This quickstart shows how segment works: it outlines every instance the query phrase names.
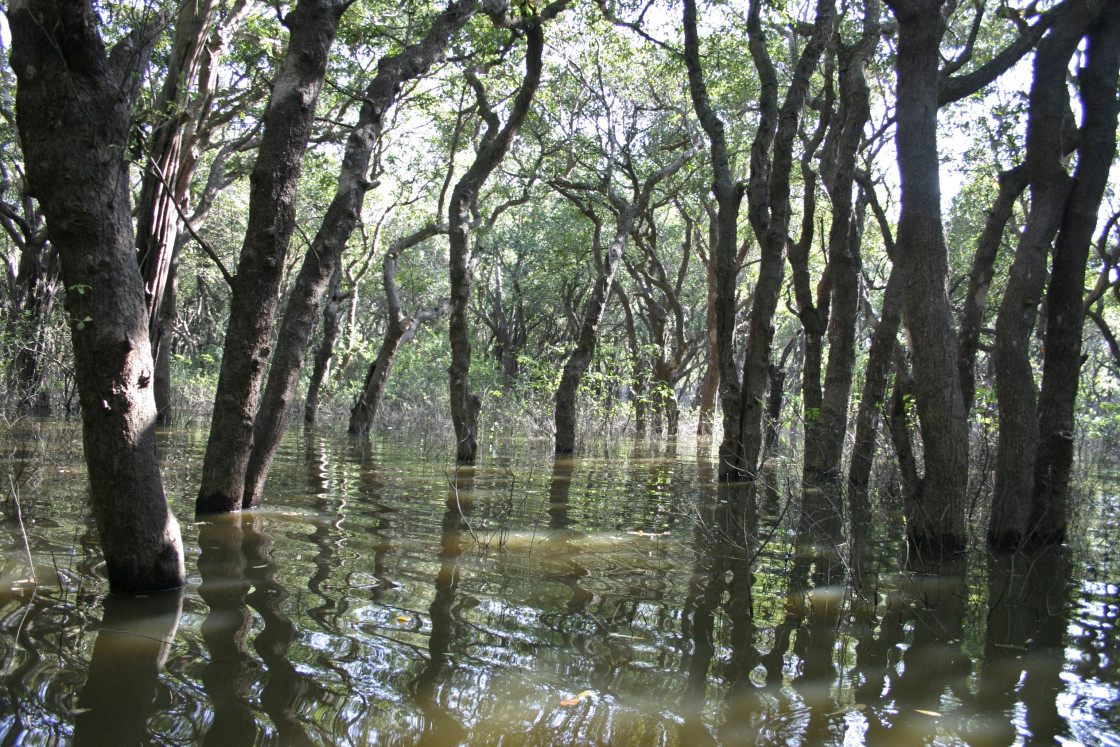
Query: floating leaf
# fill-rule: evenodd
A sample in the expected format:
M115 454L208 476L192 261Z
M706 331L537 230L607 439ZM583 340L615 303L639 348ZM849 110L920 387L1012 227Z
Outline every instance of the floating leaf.
M576 705L581 701L585 699L594 699L597 695L596 691L590 690L586 690L577 694L574 698L560 701L560 706L572 706Z
M396 620L401 623L407 623L412 620L411 616L407 615L398 615Z
M636 531L628 531L628 534L643 537L658 537L670 535L670 531L659 532L647 532L643 530L638 530Z
M943 714L935 711L919 709L915 709L916 712L921 714L928 715L934 717L939 717Z

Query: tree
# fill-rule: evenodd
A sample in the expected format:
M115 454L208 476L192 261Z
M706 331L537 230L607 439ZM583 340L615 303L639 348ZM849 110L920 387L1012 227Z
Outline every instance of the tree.
M301 0L283 21L291 33L287 53L274 83L270 102L264 117L264 132L251 179L249 218L230 303L230 315L196 511L204 514L237 511L241 507L262 378L270 351L271 334L288 243L295 225L296 185L315 114L315 105L324 80L330 47L347 4L341 0Z
M153 367L141 276L135 258L129 191L129 168L124 156L130 132L130 109L162 18L148 14L107 53L100 35L98 17L92 5L84 0L37 0L10 4L8 14L12 32L12 64L17 76L18 124L24 150L30 193L41 203L51 241L59 251L82 413L84 450L90 479L93 513L105 555L110 589L119 592L142 592L180 587L185 581L181 533L165 499L155 451L154 429L156 412L152 388Z
M449 271L450 283L449 333L452 354L449 372L449 389L451 412L456 438L456 459L461 462L474 462L477 452L478 420L481 407L480 399L471 392L469 378L471 347L468 313L469 309L472 266L469 243L472 210L480 190L492 171L500 164L527 115L541 78L543 46L543 23L563 10L568 0L560 0L545 8L540 14L513 19L505 15L494 17L497 25L512 28L524 34L526 44L525 61L526 71L516 94L504 125L490 105L485 89L476 75L468 72L468 81L475 92L480 116L486 124L474 161L453 188L448 205L448 218L450 253Z

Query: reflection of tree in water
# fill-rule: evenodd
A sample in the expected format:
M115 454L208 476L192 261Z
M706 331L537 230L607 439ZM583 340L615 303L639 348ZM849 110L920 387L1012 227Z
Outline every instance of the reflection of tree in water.
M210 610L201 625L201 633L210 654L200 677L213 713L203 744L219 746L254 743L258 735L258 727L249 700L252 687L259 678L260 665L246 650L245 640L251 628L252 620L246 602L251 585L245 575L247 561L242 549L243 532L240 514L214 517L200 527L198 568L201 578L199 594Z
M463 532L469 530L466 520L473 502L474 467L460 467L455 472L442 523L438 570L435 582L435 592L429 611L431 629L428 645L428 660L411 684L414 699L426 718L418 743L424 745L446 745L459 744L466 739L468 732L446 703L448 693L442 690L440 685L450 665L450 649L457 632L457 613L454 608L460 578Z
M201 528L199 568L203 580L198 593L211 608L201 628L211 657L201 676L215 714L204 740L208 745L251 744L259 735L259 726L249 698L260 679L266 680L260 694L261 707L276 727L276 736L285 744L313 744L299 711L313 702L333 698L307 676L299 672L288 658L288 650L298 636L298 629L281 609L290 592L275 579L276 565L271 556L272 538L261 530L262 517L249 513L214 518ZM246 650L246 638L252 626L251 608L265 624L252 645L261 659L260 663Z
M104 599L104 613L89 665L87 680L78 698L78 714L74 722L73 745L110 745L119 746L148 744L151 740L147 724L155 712L160 674L174 640L182 611L183 591L178 590L141 597L109 595Z

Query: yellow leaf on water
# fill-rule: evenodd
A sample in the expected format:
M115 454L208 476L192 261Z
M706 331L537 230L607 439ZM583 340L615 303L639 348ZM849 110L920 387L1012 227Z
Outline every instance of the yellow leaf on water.
M399 623L406 623L412 620L411 616L405 615L400 615L396 618Z
M935 711L919 709L915 709L915 712L922 714L927 715L934 717L939 717L943 714Z
M585 699L592 699L597 696L596 691L586 690L577 694L574 698L560 701L560 706L573 706Z

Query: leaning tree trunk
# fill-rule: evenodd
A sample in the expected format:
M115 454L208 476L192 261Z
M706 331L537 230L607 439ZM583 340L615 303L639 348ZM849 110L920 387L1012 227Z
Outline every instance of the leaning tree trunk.
M956 364L956 332L948 291L948 255L941 217L937 121L940 44L945 26L941 11L945 0L886 0L899 21L896 143L902 191L897 243L906 281L904 314L912 346L914 387L924 450L924 477L921 487L905 507L908 540L919 550L935 553L962 551L967 540L964 517L968 470L967 426Z
M302 160L314 121L315 105L326 74L329 51L342 14L348 5L341 0L301 0L283 21L290 31L289 49L273 84L271 101L264 116L264 133L251 179L248 225L230 302L230 315L196 509L198 513L223 513L241 509L264 368L267 362L287 247L295 225L296 191Z
M421 325L446 314L448 302L444 301L437 308L420 312L412 317L403 308L396 282L396 274L401 251L447 231L446 225L430 224L395 243L387 249L383 262L383 286L385 291L388 316L386 332L377 355L367 374L363 388L351 411L347 432L354 434L368 434L386 388L399 347L413 337Z
M1030 518L1031 541L1042 544L1057 544L1063 542L1069 518L1068 499L1070 477L1074 459L1074 410L1081 364L1084 280L1088 251L1107 179L1116 151L1118 68L1120 64L1120 6L1112 2L1097 26L1089 32L1088 62L1080 71L1083 114L1074 187L1056 244L1047 301L1047 324L1039 414L1041 429Z
M155 451L154 424L156 413L152 390L152 360L142 282L135 258L126 151L130 133L130 110L156 34L156 24L137 27L105 54L94 7L83 0L63 0L56 2L21 2L8 7L12 36L12 65L17 75L18 122L31 194L41 201L51 240L59 250L74 352L75 373L82 407L84 449L90 481L93 512L106 560L110 589L119 592L139 592L180 587L184 582L183 552L179 528L166 501Z
M341 260L342 253L359 218L365 194L373 185L367 178L373 149L381 134L385 113L393 104L404 83L423 74L443 58L449 40L474 14L474 5L454 3L437 18L426 36L395 55L383 57L378 64L378 73L367 87L358 119L348 137L335 195L307 252L287 304L262 399L254 422L252 448L244 478L243 507L256 507L259 503L264 483L288 420L308 344L317 322L319 301Z
M471 208L490 173L501 163L527 114L539 84L542 66L543 36L540 19L536 18L525 26L526 52L526 72L505 125L499 130L498 117L486 104L481 83L472 78L487 127L474 162L455 186L448 207L450 258L449 269L450 281L449 334L451 345L451 363L449 371L449 389L452 418L456 436L456 459L462 462L474 462L477 452L478 419L481 407L480 399L471 392L469 380L471 349L468 315L470 298L471 270L469 239Z
M566 363L557 389L554 412L556 433L555 440L555 454L570 454L575 451L576 435L576 397L580 383L590 363L596 348L598 331L611 290L615 272L625 250L636 213L636 207L617 199L618 211L615 234L604 258L593 289L585 305L582 324L577 345Z

